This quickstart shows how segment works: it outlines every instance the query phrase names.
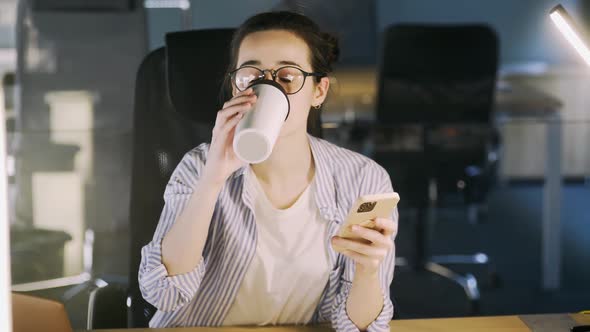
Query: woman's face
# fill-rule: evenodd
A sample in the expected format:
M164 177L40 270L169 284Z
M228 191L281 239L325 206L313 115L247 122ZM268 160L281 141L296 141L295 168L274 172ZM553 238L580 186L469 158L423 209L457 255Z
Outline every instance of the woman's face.
M240 46L238 54L237 68L246 65L253 66L263 70L270 69L277 69L286 65L297 67L307 72L313 72L310 60L310 51L305 41L289 31L283 30L269 30L249 34L243 40ZM290 114L281 130L280 136L282 137L306 131L307 119L310 107L318 105L324 102L329 86L329 79L325 77L317 84L315 77L307 77L302 89L295 94L288 95L290 103ZM267 74L267 79L271 79L270 74ZM238 92L234 87L234 95Z

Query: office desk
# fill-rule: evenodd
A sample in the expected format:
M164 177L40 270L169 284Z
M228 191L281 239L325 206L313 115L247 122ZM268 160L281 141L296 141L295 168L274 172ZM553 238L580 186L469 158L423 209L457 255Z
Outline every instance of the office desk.
M392 321L391 326L391 332L466 332L470 331L483 332L563 332L567 332L572 325L590 324L590 315L572 314L560 314L554 315L514 316L480 317L470 318L427 319L405 320L400 320ZM251 328L178 328L156 329L134 329L133 332L250 332L254 331L269 332L328 332L333 330L328 327L273 327ZM525 323L532 319L537 321L537 325L530 327ZM126 330L93 330L97 332L122 332Z
M541 287L545 290L555 290L561 288L561 216L562 182L561 162L562 150L562 124L560 110L563 105L559 100L537 89L517 84L510 84L506 82L499 82L495 97L496 120L499 127L507 123L519 121L531 121L547 124L547 150L545 164L545 177L543 197L542 230L542 246L541 250L542 262L542 282Z

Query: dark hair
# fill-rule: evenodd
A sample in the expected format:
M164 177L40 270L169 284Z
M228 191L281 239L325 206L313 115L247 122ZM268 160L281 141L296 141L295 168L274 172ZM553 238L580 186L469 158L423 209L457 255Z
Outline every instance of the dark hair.
M333 62L337 61L339 54L338 40L333 36L320 30L319 26L309 18L303 15L296 13L287 11L264 12L253 16L246 20L234 33L230 46L230 60L224 86L227 91L231 91L231 83L229 79L229 73L237 67L237 60L240 46L245 37L252 33L270 30L285 30L293 33L305 41L310 51L312 71L327 74L332 72L332 66ZM319 82L319 77L315 79Z

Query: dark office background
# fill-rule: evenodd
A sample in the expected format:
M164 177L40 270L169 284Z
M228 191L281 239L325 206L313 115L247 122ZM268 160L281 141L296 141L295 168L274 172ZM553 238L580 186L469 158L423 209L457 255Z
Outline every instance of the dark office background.
M491 269L472 270L458 266L457 271L474 272L481 282L482 296L480 314L489 315L552 312L572 312L590 308L590 213L586 210L590 199L588 143L590 139L590 110L586 106L590 100L582 97L590 86L590 76L575 52L560 37L557 31L548 22L547 13L557 2L546 0L373 0L369 1L337 0L280 1L276 0L192 0L190 10L192 25L195 29L235 27L249 16L266 10L285 9L301 11L312 17L326 29L340 37L342 45L342 59L337 68L345 73L359 71L373 78L378 68L382 33L387 26L397 23L485 23L495 29L500 39L500 71L517 81L535 85L565 102L565 114L567 122L562 130L568 135L564 140L564 167L565 181L562 200L562 247L563 253L562 286L561 290L548 292L541 290L541 225L543 202L543 187L542 168L533 168L529 177L519 167L507 182L494 187L488 199L488 212L482 222L476 225L469 224L464 209L451 208L438 211L438 220L432 232L432 252L437 254L485 252L491 259ZM467 305L461 288L436 276L400 268L396 275L393 291L401 317L429 317L466 315ZM137 273L128 269L128 197L113 198L106 187L97 191L108 203L93 206L96 217L92 221L98 230L94 273L116 280L124 281L129 273ZM164 45L164 34L183 29L181 12L176 9L151 9L146 11L146 53ZM397 247L399 256L411 257L415 254L414 239L415 211L402 209ZM13 8L13 1L0 0L0 50L16 48L14 20L8 10ZM76 327L84 327L86 297L81 292L67 306ZM576 18L590 20L590 0L561 0ZM544 153L544 146L536 146L514 143L512 153ZM532 124L521 127L522 137L544 135L544 131ZM116 135L128 144L128 123L124 121ZM336 94L333 109L326 109L332 120L334 113L343 113ZM67 288L37 293L59 299ZM109 141L106 130L95 136L97 140ZM109 181L122 182L129 180L123 171L121 176ZM584 151L586 160L576 160L576 151ZM127 53L114 47L111 52L118 54ZM122 150L116 153L124 160L127 156ZM374 88L368 88L370 98L374 98ZM129 90L128 102L132 101L133 90ZM118 188L123 195L128 194L125 188ZM109 68L104 62L96 68ZM554 84L560 78L566 83ZM134 77L129 77L128 83L132 84ZM109 169L110 175L118 169ZM126 47L123 42L116 47Z

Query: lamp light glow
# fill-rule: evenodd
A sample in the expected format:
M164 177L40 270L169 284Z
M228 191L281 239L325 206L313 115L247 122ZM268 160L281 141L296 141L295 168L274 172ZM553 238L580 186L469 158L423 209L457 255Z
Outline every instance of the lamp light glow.
M578 28L572 18L562 5L556 5L550 12L550 18L562 34L584 60L590 67L590 50L588 46L584 41L583 37L582 30Z

